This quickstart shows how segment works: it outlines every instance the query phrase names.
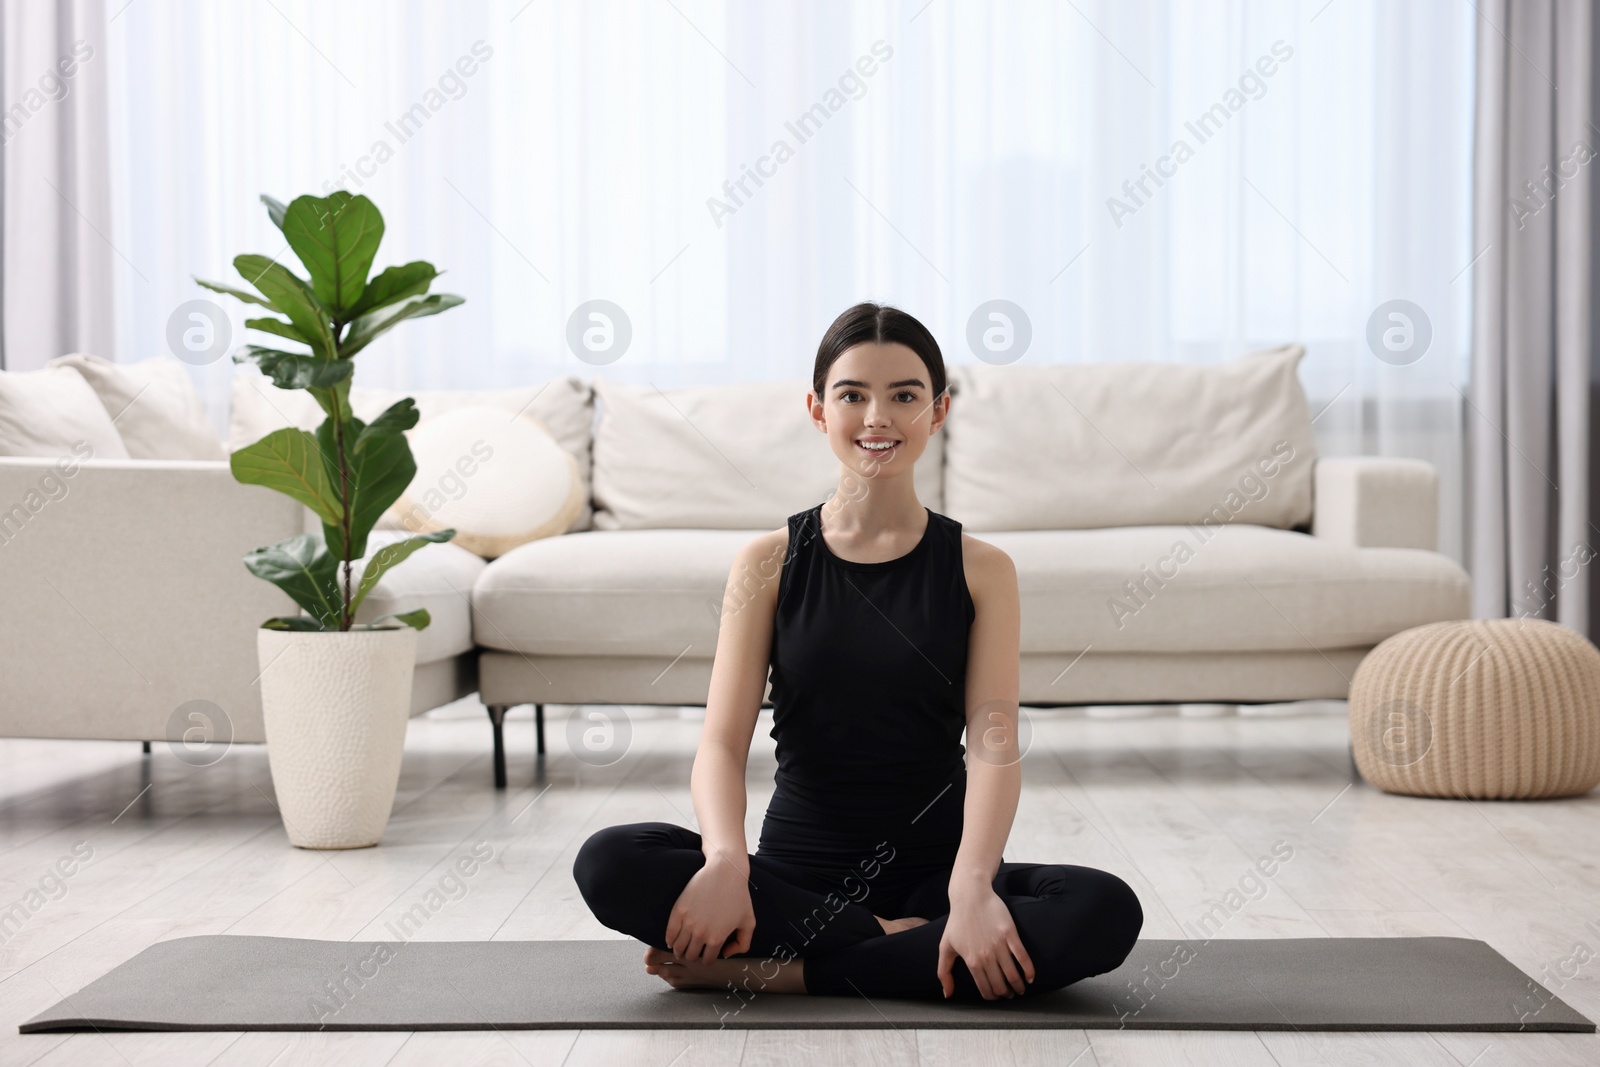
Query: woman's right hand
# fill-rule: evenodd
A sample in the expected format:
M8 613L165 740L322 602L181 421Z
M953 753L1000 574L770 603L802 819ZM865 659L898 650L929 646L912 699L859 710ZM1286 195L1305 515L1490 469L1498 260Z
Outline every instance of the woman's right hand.
M692 961L709 962L724 954L733 955L748 951L753 937L755 917L746 874L731 863L713 854L688 883L673 906L666 929L666 942L676 956Z

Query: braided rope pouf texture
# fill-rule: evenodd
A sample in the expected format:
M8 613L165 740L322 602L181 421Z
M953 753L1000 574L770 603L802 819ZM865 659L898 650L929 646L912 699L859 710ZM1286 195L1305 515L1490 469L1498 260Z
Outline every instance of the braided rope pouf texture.
M1386 792L1419 796L1486 799L1526 799L1582 795L1600 783L1600 649L1578 632L1549 621L1527 618L1445 621L1408 629L1381 642L1361 661L1350 686L1349 709L1352 745L1357 767L1364 779Z

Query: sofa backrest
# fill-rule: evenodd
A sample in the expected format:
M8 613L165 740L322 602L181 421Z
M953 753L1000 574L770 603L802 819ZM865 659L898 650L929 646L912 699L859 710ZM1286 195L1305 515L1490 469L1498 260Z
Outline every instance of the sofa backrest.
M789 516L824 501L838 489L841 464L807 414L804 401L811 384L803 379L660 390L648 386L598 379L594 382L599 408L594 447L594 524L600 530L678 527L763 530L781 528ZM935 512L942 512L943 429L932 436L913 473L918 498Z
M1236 521L1286 529L1309 523L1312 509L1312 472L1315 456L1311 417L1296 371L1305 347L1289 345L1206 366L1142 362L1041 365L952 365L952 408L945 426L945 513L973 530L1069 529Z
M953 364L947 367L952 395L951 415L918 461L913 477L921 503L978 531L1242 522L1287 529L1310 523L1315 448L1308 406L1296 372L1305 348L1291 344L1210 366L1151 363L1028 365ZM790 515L829 498L839 486L840 463L805 414L806 379L668 389L566 376L530 386L480 391L351 389L355 415L368 420L404 395L414 396L422 418L468 405L488 404L533 416L575 457L589 494L568 532L652 528L775 529ZM238 450L285 424L313 430L324 417L313 399L302 390L279 390L258 372L241 366L235 374L228 450Z

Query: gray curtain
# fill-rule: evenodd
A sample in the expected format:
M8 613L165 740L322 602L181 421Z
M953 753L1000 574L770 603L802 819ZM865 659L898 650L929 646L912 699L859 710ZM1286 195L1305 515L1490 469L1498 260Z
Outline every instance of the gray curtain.
M0 205L0 279L4 286L0 311L0 370L30 370L68 352L89 352L113 359L112 234L110 202L106 22L102 0L8 0L0 6Z
M1592 310L1591 174L1600 163L1593 94L1594 18L1590 0L1479 0L1474 229L1474 310L1471 387L1466 411L1470 476L1468 546L1475 618L1528 616L1549 619L1590 634L1590 581L1600 565L1600 533L1590 521Z

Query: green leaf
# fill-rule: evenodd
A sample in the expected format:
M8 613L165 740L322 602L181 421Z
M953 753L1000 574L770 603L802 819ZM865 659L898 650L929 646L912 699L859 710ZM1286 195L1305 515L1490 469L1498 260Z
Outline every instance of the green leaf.
M229 295L246 302L266 307L275 311L280 310L271 301L251 293L217 283L206 281L192 276L199 285L210 290Z
M363 441L366 437L388 433L396 433L411 429L417 424L419 418L414 399L406 396L392 405L366 426L356 441L355 446L357 450L363 449Z
M417 536L387 545L375 552L365 566L359 586L352 600L351 610L352 616L384 573L401 562L427 544L447 541L455 535L456 530L451 529Z
M416 474L416 465L404 434L383 426L373 430L357 419L350 419L344 428L343 446L350 484L348 494L340 493L348 502L350 518L350 544L345 546L343 530L325 522L324 531L330 550L342 559L358 559L365 554L367 537L380 516L404 491ZM339 493L338 450L333 434L332 421L328 420L317 430L317 440L322 450L330 485Z
M283 203L268 195L262 194L260 199L267 206L270 219L276 227L282 230L284 226L284 220L286 208Z
M278 319L266 317L247 319L245 323L246 327L256 329L309 345L313 343L310 339L306 337L291 323Z
M274 630L324 632L328 629L316 618L304 615L294 616L276 617L268 619L262 624L261 628Z
M273 545L257 548L243 557L246 567L255 575L275 584L325 627L337 629L340 625L342 600L338 586L336 561L329 555L322 539L314 533L302 533Z
M315 436L299 428L287 427L273 432L255 443L232 453L230 457L230 467L237 481L266 487L288 495L306 505L327 525L341 522L344 512L340 497L327 475L327 466Z
M431 264L424 261L415 261L403 265L386 268L368 282L359 301L346 311L346 319L352 319L410 297L423 294L440 274Z
M352 377L346 376L329 388L309 387L309 391L329 418L337 418L342 422L351 422L354 417L348 398ZM354 365L341 361L337 365L353 366Z
M253 362L281 389L328 389L351 378L353 373L353 364L345 361L329 361L307 353L296 353L245 344L233 355L233 361L237 363Z
M284 314L305 337L310 338L313 351L330 360L338 357L338 351L327 312L306 282L278 263L265 256L249 254L235 257L234 264L240 274L271 301L274 309Z
M365 315L352 322L343 342L339 347L339 358L348 359L368 345L380 335L406 319L433 315L464 303L464 298L453 294L432 294L413 298L396 306Z
M429 612L425 609L417 609L406 613L394 613L381 616L362 628L367 629L387 629L387 627L379 627L375 624L386 619L393 618L405 623L420 631L426 628L431 620Z
M363 294L369 272L384 231L383 218L374 204L366 196L353 196L345 190L336 190L326 198L304 195L290 202L284 217L283 232L290 245L309 272L313 289L323 306L344 322Z

